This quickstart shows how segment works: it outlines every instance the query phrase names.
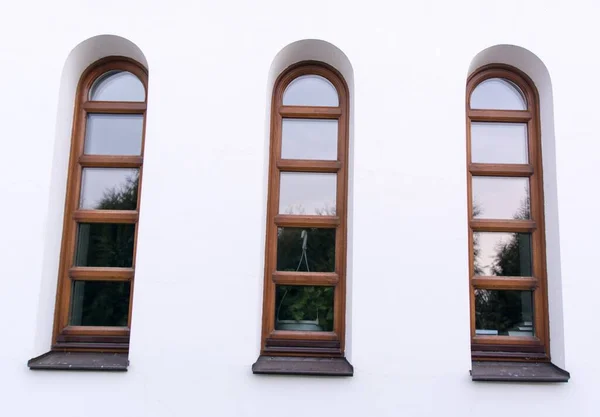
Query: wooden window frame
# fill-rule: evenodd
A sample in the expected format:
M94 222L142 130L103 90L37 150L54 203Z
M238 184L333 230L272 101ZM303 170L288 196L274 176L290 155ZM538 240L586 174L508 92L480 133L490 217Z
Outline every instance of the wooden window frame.
M349 99L348 88L342 75L332 67L321 62L305 61L289 67L278 77L273 90L271 114L271 128L265 259L261 355L288 356L343 357L345 345L345 324L347 227ZM334 308L333 331L314 332L306 331L275 330L275 306L276 284L289 285L315 285L334 286ZM335 272L327 273L301 272L285 272L276 270L277 250L277 227L323 227L336 229L335 247ZM336 216L302 215L279 215L280 172L337 173ZM281 159L282 135L282 122L284 118L307 119L329 119L338 120L337 161L287 159ZM319 75L331 82L337 91L339 100L338 107L300 106L283 105L283 95L288 85L302 75Z
M527 75L515 68L507 65L491 64L479 69L468 78L466 92L467 154L467 171L469 242L469 274L471 346L473 360L534 360L542 362L550 362L547 283L544 222L544 206L541 141L539 111L539 97L534 83ZM533 290L534 316L534 336L529 337L476 335L475 304L474 289L503 290ZM532 250L532 277L510 277L474 276L473 232L531 232ZM472 180L475 176L514 177L529 178L531 220L501 220L473 219ZM527 124L528 164L499 164L471 163L471 121L476 122L518 122ZM489 78L502 78L512 82L521 89L527 101L527 110L482 110L470 108L470 98L476 87Z
M148 80L147 70L140 64L128 57L112 56L101 59L89 66L82 75L79 82L76 95L66 194L56 303L53 333L52 350L119 352L128 352L133 301L135 266L139 213L141 200L143 161L145 138ZM77 280L96 281L130 282L130 294L128 324L124 327L100 326L79 326L69 325L69 319L72 288L72 282ZM132 268L96 267L85 267L73 266L76 247L77 227L79 223L106 223L135 224ZM83 168L139 168L137 210L88 210L79 208ZM87 114L137 114L143 116L142 138L140 155L133 156L93 155L84 155L84 148ZM141 102L107 101L92 101L88 100L90 89L94 82L101 76L110 70L119 70L128 71L138 77L145 89L145 100Z

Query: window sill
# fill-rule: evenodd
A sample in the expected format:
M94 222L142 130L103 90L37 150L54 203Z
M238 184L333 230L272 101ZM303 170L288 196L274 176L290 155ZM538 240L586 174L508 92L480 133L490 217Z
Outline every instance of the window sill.
M553 382L568 382L570 375L568 372L548 362L540 362L536 363L526 362L474 361L472 363L471 377L473 381L513 382L540 382L544 383Z
M127 353L77 352L51 351L28 361L28 367L32 370L56 370L79 371L126 371L129 364Z
M307 357L292 357L270 356L261 355L252 366L252 370L254 374L293 375L335 376L353 376L353 366L344 358L329 358Z

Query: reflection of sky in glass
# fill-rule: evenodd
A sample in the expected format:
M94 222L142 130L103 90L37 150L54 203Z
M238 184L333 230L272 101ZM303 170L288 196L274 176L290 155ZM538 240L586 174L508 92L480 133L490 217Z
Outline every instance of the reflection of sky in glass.
M506 245L515 239L518 246L517 255L515 259L521 272L515 276L531 276L531 235L526 233L477 232L476 232L473 235L475 249L479 251L475 262L478 267L483 272L478 275L487 276L492 276L496 275L492 269L502 246Z
M515 84L510 81L498 78L493 78L484 81L476 87L471 96L470 104L472 109L518 110L526 110L527 105L524 96L519 88Z
M123 191L131 182L137 178L138 173L138 169L118 168L83 168L80 204L80 208L85 209L96 209L105 196L108 191Z
M141 150L143 123L143 115L135 114L88 114L87 119L85 138L84 153L90 155L141 155Z
M297 173L283 172L280 178L280 191L279 214L286 214L311 215L335 215L336 201L336 192L337 174L323 173Z
M471 122L471 157L473 163L489 163L524 164L528 163L527 135L526 124L521 123Z
M529 219L529 206L528 202L529 196L529 178L478 177L473 177L473 202L474 210L479 213L473 218L496 219L513 219L518 218L522 220Z
M289 159L337 160L337 142L338 124L337 120L303 119L284 119L282 123L282 159Z
M304 75L293 80L288 86L284 92L283 97L283 105L314 106L329 106L337 107L339 103L337 92L334 86L326 78L316 75Z
M141 102L145 101L145 90L143 84L136 76L129 72L116 70L107 72L101 76L95 81L90 90L90 100L95 101L128 101Z

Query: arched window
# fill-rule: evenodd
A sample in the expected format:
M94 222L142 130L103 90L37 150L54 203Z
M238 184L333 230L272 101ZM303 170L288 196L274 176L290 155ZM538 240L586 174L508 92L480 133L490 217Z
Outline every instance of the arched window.
M346 272L348 125L348 94L345 82L337 71L322 63L306 62L290 67L277 80L274 89L271 120L270 172L269 177L263 317L261 354L273 357L292 356L324 356L344 358ZM257 373L264 371L259 359L253 370ZM351 374L351 367L346 361L344 371ZM290 373L271 366L273 372ZM302 373L301 366L292 373Z
M141 65L127 58L109 57L96 62L85 71L80 81L76 98L63 231L55 319L53 349L127 352L129 342L135 262L136 239L140 205L140 191L142 175L147 88L147 72Z
M470 270L470 287L472 354L474 359L499 359L524 358L544 361L549 360L549 349L542 174L541 143L537 92L533 83L527 76L512 67L494 65L482 68L470 77L467 84L467 133Z

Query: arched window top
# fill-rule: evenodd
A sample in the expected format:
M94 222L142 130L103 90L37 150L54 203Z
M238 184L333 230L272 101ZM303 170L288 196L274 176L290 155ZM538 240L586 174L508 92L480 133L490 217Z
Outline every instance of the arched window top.
M137 102L145 102L145 89L141 80L135 75L130 72L122 70L109 70L101 75L95 80L90 89L89 96L89 101L114 101Z
M522 90L513 82L504 78L489 78L478 84L473 91L470 98L470 109L506 110L527 110L527 100Z
M316 74L307 74L295 78L286 88L283 95L283 105L300 106L316 106L335 107L339 106L339 99L337 91L334 85L324 77Z

